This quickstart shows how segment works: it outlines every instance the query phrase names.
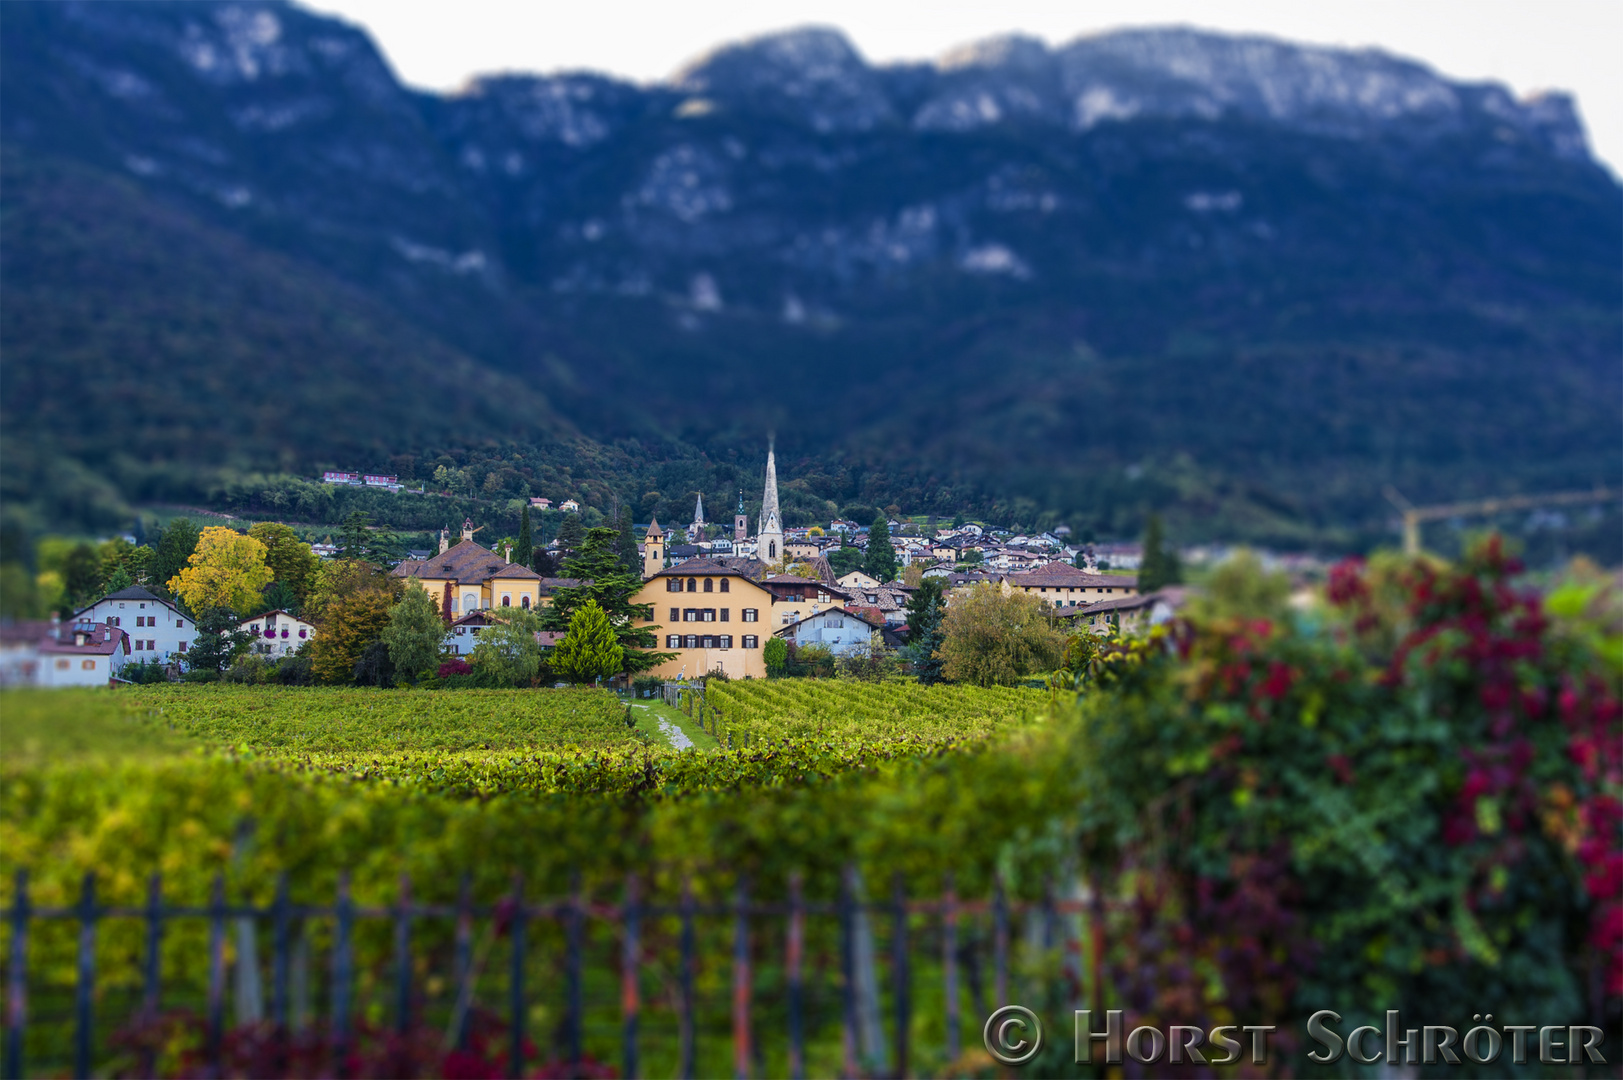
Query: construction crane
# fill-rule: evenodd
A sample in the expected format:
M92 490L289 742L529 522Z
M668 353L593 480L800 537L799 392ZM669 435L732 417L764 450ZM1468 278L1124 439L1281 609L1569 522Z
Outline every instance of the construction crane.
M1582 504L1611 501L1623 495L1619 490L1596 486L1592 491L1509 496L1422 507L1414 507L1391 484L1384 487L1384 495L1403 515L1403 550L1408 556L1420 553L1420 527L1422 522L1477 515L1487 516L1503 512L1549 506Z

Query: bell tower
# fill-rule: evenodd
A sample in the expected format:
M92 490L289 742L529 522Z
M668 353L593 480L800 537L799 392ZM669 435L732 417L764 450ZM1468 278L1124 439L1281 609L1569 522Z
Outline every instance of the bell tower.
M738 544L748 538L748 518L744 506L744 496L743 489L739 489L738 496L738 506L734 521L734 543Z
M650 524L644 540L643 571L644 580L650 579L665 568L665 542L663 530L659 527L656 517Z

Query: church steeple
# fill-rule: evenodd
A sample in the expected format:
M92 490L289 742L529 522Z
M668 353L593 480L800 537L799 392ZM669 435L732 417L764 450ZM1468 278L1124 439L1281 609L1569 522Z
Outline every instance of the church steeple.
M743 488L738 491L738 506L734 521L734 530L733 537L735 545L744 541L748 535L748 518L745 510Z
M704 515L702 490L697 496L693 522L690 531L693 541L703 540L703 534L707 524Z
M760 517L760 531L757 544L757 558L766 563L776 564L782 561L783 535L778 499L774 446L770 439L762 509Z
M644 539L643 565L643 575L645 580L650 579L665 568L665 537L655 517L651 522Z

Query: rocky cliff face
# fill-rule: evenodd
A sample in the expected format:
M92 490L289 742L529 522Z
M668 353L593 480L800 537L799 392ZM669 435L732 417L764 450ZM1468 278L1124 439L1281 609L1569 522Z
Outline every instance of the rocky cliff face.
M1169 29L1105 33L1053 49L1018 36L981 42L924 65L870 66L837 31L810 28L725 47L652 87L581 74L488 77L443 97L402 88L362 31L286 4L112 4L5 4L0 137L30 153L78 159L257 245L332 273L390 306L404 322L536 385L599 435L655 429L705 440L778 423L784 440L836 454L908 454L1010 477L1188 454L1303 491L1318 468L1366 481L1485 485L1510 444L1552 476L1593 472L1603 440L1615 448L1617 397L1618 183L1591 159L1569 98L1516 99L1498 85L1459 85L1403 58ZM1414 430L1410 412L1450 430ZM1516 389L1536 369L1543 389Z

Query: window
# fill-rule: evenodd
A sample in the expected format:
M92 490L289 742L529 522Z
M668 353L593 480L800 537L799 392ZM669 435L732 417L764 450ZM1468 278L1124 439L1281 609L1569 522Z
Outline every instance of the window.
M752 608L742 609L742 621L748 623L758 622L759 613L758 609Z
M682 592L682 581L677 578L667 578L667 592Z
M702 609L700 613L700 621L711 622L716 621L716 609Z
M715 637L706 635L701 638L702 643L701 647L708 649L715 648L717 639Z
M697 609L684 609L683 614L683 621L697 621L698 617L698 613Z
M307 636L307 631L305 628L301 628L298 633L299 639L305 639ZM181 648L184 649L184 644Z
M681 648L681 637L678 635L667 635L666 640L666 649L677 649Z
M451 610L453 614L459 613L459 601L453 597L451 601Z
M714 591L714 580L710 578L705 578L703 584L703 591L707 593Z
M146 643L147 651L155 651L155 646L156 644L154 640L148 639Z
M698 644L699 638L694 635L686 635L683 640L684 640L684 648L699 648Z
M530 609L531 603L530 599L527 595L521 598L521 603L520 605L522 609L526 610Z
M725 622L730 621L730 609L720 609L720 621Z
M138 639L134 641L134 649L138 651L143 649L143 642Z
M84 670L94 671L96 667L96 661L92 659L88 659L81 661L81 669Z
M187 652L189 644L188 642L183 641L178 644L178 652L183 653ZM302 630L301 635L302 637Z
M687 589L686 591L691 593L697 591L697 580L694 578L687 578Z
M106 620L106 625L112 627L116 627L120 624L118 618L113 616L108 616Z
M728 578L721 578L719 584L719 591L723 593L727 593L730 591L729 586L730 584Z
M723 635L720 639L721 645L720 647L724 649L729 649L733 647L733 637L730 635Z
M176 624L177 629L184 629L185 624L183 620L177 619Z
M70 665L70 661L64 658L55 660L55 668L58 670L67 670Z
M755 635L745 635L742 639L742 647L746 649L754 649L759 647L759 638Z
M669 609L671 622L681 621L681 614L680 609L674 607Z
M501 606L505 608L511 606L511 598L509 594L503 594L501 602Z

